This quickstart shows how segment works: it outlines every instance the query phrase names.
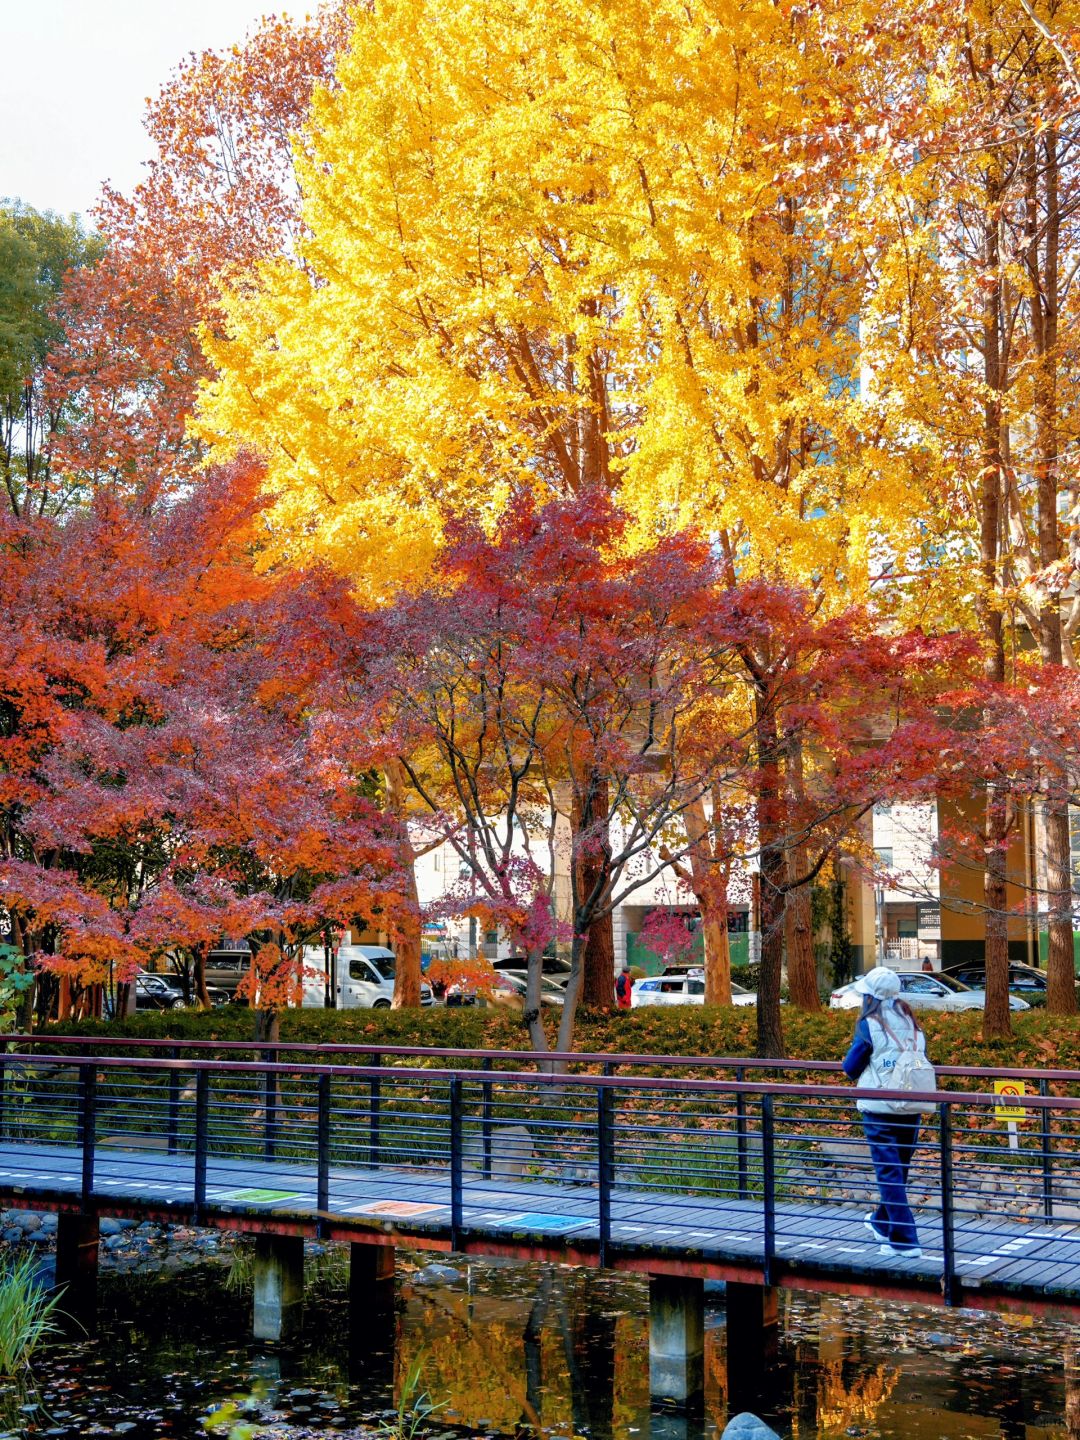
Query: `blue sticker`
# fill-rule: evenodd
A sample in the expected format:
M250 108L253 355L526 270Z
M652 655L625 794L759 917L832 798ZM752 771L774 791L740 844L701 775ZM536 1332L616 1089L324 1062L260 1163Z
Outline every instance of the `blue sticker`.
M511 1227L515 1228L536 1229L548 1231L566 1231L588 1224L588 1221L580 1217L561 1215L553 1215L534 1212L524 1212L503 1217L498 1223L499 1228Z

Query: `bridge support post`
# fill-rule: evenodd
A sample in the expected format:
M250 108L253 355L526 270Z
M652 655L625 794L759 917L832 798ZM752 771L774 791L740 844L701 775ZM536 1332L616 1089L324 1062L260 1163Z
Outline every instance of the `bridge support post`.
M768 1376L777 1362L779 1323L778 1288L759 1284L728 1282L726 1289L726 1350L729 1408L732 1414L745 1410L755 1410L769 1391Z
M368 1394L384 1396L389 1407L393 1405L394 1373L396 1338L395 1313L395 1253L393 1244L354 1243L350 1245L350 1305L349 1372L352 1383L363 1384Z
M350 1246L350 1306L355 1319L366 1320L372 1316L381 1317L393 1309L395 1270L395 1250L392 1244L379 1243L375 1244L354 1242Z
M672 1405L686 1409L696 1409L703 1403L704 1381L704 1280L655 1274L649 1277L650 1299L650 1396L653 1404Z
M304 1254L302 1237L258 1233L255 1237L253 1331L255 1339L275 1341L282 1339L299 1326L303 1296L303 1272Z
M55 1280L56 1287L64 1287L64 1294L59 1308L87 1331L93 1331L96 1315L99 1239L99 1221L96 1215L59 1213L57 1228Z

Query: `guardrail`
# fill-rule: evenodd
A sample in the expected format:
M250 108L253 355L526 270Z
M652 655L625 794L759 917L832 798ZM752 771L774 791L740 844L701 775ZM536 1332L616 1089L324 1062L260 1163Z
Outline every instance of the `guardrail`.
M692 1056L626 1052L549 1051L410 1046L381 1043L369 1045L338 1041L313 1042L157 1038L115 1035L65 1035L49 1032L0 1035L0 1053L21 1047L75 1047L105 1054L112 1050L143 1050L175 1057L181 1053L259 1054L271 1061L280 1055L294 1055L314 1063L327 1054L346 1056L362 1063L381 1064L384 1057L459 1062L463 1068L493 1069L498 1066L555 1064L614 1073L628 1069L670 1068L676 1070L711 1069L746 1073L761 1072L769 1074L795 1072L843 1075L840 1060L773 1059L750 1056ZM1021 1079L1037 1086L1073 1083L1080 1094L1080 1070L999 1066L976 1067L934 1063L937 1076L957 1080Z
M85 1205L109 1195L150 1196L189 1209L197 1220L266 1186L283 1204L325 1222L368 1213L381 1197L406 1206L414 1225L440 1228L456 1246L471 1233L576 1233L606 1261L617 1251L665 1247L692 1254L723 1236L725 1247L759 1266L767 1284L780 1264L811 1260L856 1226L878 1194L849 1085L620 1073L625 1065L656 1065L657 1057L591 1057L600 1073L559 1075L484 1067L332 1064L262 1058L256 1061L104 1054L101 1037L71 1040L79 1054L33 1049L0 1056L0 1187L44 1191L51 1176ZM908 1186L930 1262L938 1265L947 1302L996 1254L995 1225L1012 1224L1004 1251L1025 1245L1022 1231L1059 1218L1080 1219L1080 1098L1036 1093L1007 1101L1028 1119L1015 1135L994 1114L1002 1099L979 1090L942 1090L923 1097L930 1106ZM719 1062L736 1070L779 1063L741 1059Z

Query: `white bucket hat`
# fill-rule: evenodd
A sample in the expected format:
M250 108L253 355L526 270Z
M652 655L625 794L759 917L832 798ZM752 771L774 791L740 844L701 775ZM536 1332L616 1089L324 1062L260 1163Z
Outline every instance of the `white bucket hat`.
M857 980L853 987L856 993L867 995L883 1001L896 997L901 992L900 979L896 972L888 967L879 966L872 969Z

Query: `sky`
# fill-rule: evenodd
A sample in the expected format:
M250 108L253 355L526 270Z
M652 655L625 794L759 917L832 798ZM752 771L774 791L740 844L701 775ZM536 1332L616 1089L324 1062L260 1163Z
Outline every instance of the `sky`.
M106 179L126 193L137 183L150 148L141 124L146 104L188 52L225 46L241 40L263 14L274 9L273 0L0 0L0 34L7 57L0 94L0 197L20 198L33 208L87 214ZM305 13L302 0L291 11Z

